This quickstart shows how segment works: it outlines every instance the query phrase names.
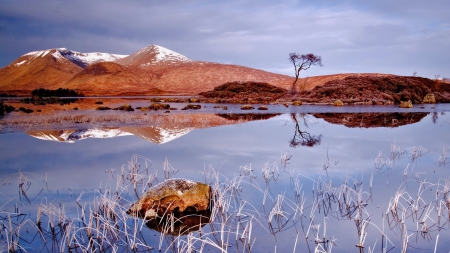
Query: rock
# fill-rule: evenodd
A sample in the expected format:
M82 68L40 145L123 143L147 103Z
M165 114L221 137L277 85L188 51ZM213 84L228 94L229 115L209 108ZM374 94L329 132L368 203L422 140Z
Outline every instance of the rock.
M166 110L170 109L170 104L156 103L151 104L148 108L150 110Z
M199 102L199 99L197 98L192 97L187 100L191 103L195 103Z
M258 110L268 110L268 107L266 106L262 106L258 107Z
M398 106L401 108L413 108L413 106L411 100L407 101L401 101L400 105Z
M297 101L293 101L292 105L297 106L301 106L302 105L302 101L301 101L295 100Z
M249 105L245 105L241 106L241 110L253 110L254 108L252 105L248 104Z
M191 109L196 110L201 109L201 105L195 104L189 104L187 105L183 108L180 110L186 110Z
M184 179L167 179L159 184L150 188L143 196L128 209L127 214L133 216L147 219L167 216L173 213L181 213L186 211L193 212L197 212L210 210L211 188L209 185Z
M341 100L337 100L334 102L334 106L344 106L344 104Z
M434 94L430 93L426 95L425 96L422 102L423 103L436 103L435 97Z

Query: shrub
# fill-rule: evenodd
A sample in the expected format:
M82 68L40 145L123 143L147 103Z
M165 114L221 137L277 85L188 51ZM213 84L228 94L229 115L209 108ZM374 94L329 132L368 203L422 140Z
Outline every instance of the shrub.
M115 108L115 109L123 111L134 111L134 110L131 105L125 104L117 108Z
M32 109L28 109L23 107L20 107L19 110L20 111L28 114L33 112L33 110Z
M154 104L152 104L148 107L146 107L150 110L166 110L170 109L170 104L152 103Z
M76 91L66 88L67 89L61 88L59 88L55 90L52 90L40 88L41 89L36 89L32 91L31 95L33 96L44 97L53 97L51 96L58 97L81 97L82 95L81 93L77 93Z
M109 107L103 106L99 106L95 109L98 110L111 110L111 108Z
M2 116L15 110L16 109L12 106L7 105L2 102L4 101L0 101L0 116Z

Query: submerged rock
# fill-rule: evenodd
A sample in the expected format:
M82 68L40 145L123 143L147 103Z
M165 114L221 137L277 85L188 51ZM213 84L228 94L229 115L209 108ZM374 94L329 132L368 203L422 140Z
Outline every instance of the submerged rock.
M157 217L162 218L166 217L174 213L176 214L186 212L197 212L210 210L211 188L209 185L184 179L168 179L157 185L152 187L135 203L130 207L126 214L133 216L148 219Z
M423 100L422 103L436 103L435 95L431 93L430 93L426 95L425 96Z
M411 100L407 101L401 101L400 105L398 106L401 108L413 108L413 104L412 104Z

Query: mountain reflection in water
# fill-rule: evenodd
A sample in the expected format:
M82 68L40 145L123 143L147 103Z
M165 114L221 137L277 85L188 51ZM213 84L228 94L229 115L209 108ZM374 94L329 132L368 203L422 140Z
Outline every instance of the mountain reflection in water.
M163 144L187 134L193 130L199 128L205 128L231 124L238 124L258 120L265 120L281 115L279 114L236 114L235 113L210 115L206 114L192 116L188 118L184 115L171 115L171 121L175 122L182 116L182 120L178 120L181 126L174 124L170 124L166 121L155 121L156 126L150 126L146 127L138 126L108 127L98 127L86 129L71 129L57 130L53 129L35 130L27 131L28 134L38 139L70 143L88 138L111 138L123 136L134 135L156 144ZM291 119L295 123L294 134L290 141L290 147L305 146L312 147L321 143L322 135L313 136L307 131L301 129L309 128L306 116L311 115L318 119L323 119L328 123L343 125L347 127L360 127L364 128L385 127L397 127L405 125L417 123L429 114L416 112L412 113L402 113L398 112L388 113L315 113L311 114L299 113L291 113ZM437 113L433 113L433 122L438 118ZM211 119L217 116L223 120Z
M8 214L12 216L13 239L0 239L0 250L8 246L7 242L20 241L19 245L29 251L36 249L44 251L77 250L99 249L108 243L118 245L118 251L152 251L142 245L164 252L185 251L189 249L206 252L235 252L319 252L326 247L334 253L349 252L397 252L405 249L409 252L443 252L450 248L448 224L450 212L447 199L449 195L450 116L447 111L406 113L402 111L390 113L381 112L359 113L328 113L244 114L170 116L166 115L130 115L143 123L128 122L129 118L116 118L124 121L98 124L94 122L76 123L67 128L28 124L26 130L8 132L6 127L0 136L0 177L3 181L0 187L0 223L4 224L2 235L9 234ZM123 214L145 189L167 178L184 178L208 183L218 191L216 208L208 220L193 220L193 230L185 231L190 221L183 220L179 230L174 216L174 223L154 220L153 224L131 219ZM176 126L180 129L191 129L188 133L159 145L152 144L164 139L159 131L172 131ZM293 136L298 144L302 136L321 137L315 145L298 145L294 148L290 146ZM46 244L34 227L39 215ZM42 141L27 134L53 139L58 141ZM69 146L59 142L70 140L79 140ZM108 240L97 240L103 231ZM30 222L19 228L21 218ZM83 248L74 248L77 243L84 243ZM96 229L85 229L83 223ZM104 228L112 229L114 233L105 232ZM89 237L96 243L89 245ZM77 240L66 240L67 236ZM55 234L50 228L54 225Z

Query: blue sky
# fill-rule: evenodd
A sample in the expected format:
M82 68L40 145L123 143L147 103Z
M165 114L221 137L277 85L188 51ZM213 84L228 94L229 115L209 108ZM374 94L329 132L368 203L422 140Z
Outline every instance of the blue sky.
M32 51L60 47L82 52L107 52L121 54L130 54L143 47L153 44L161 45L196 60L242 65L284 74L293 75L294 71L287 58L290 52L313 53L322 56L324 66L312 68L300 74L304 76L354 72L358 73L371 72L389 73L401 75L411 75L415 72L420 76L432 78L436 75L450 78L450 0L415 1L397 0L360 1L356 0L338 1L252 1L248 0L216 1L127 1L108 0L88 1L46 1L0 0L0 67L6 66L22 54Z

